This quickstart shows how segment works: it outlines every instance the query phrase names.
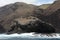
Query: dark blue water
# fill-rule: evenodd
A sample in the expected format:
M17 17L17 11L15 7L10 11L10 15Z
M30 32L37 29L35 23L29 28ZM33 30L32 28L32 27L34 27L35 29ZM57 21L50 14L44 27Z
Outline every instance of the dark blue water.
M0 39L1 40L60 40L59 38L21 38L13 37L15 38L4 39Z

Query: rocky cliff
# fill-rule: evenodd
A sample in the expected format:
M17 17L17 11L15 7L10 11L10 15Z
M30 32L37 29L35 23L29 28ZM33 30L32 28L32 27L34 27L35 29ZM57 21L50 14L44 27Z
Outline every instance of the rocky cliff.
M57 32L60 32L60 0L55 1L51 6L48 7L46 10L45 10L43 15L45 16L43 17L42 19L47 22L48 22L52 24L55 26ZM44 18L44 19L43 18Z
M22 3L18 2L10 4L0 8L0 24L4 26L3 27L6 31L8 33L15 33L18 32L16 33L27 32L32 32L45 33L51 33L60 32L59 29L60 31L60 24L59 26L60 22L59 19L60 21L60 13L59 15L60 11L60 4L59 6L60 2L60 1L56 1L46 9L43 10L42 8L39 8L39 6L37 6L30 4ZM42 22L42 20L43 20L43 21ZM23 25L22 26L22 24L23 24ZM43 29L43 30L42 31L42 29Z
M3 26L6 30L7 31L11 29L11 25L15 24L14 23L14 20L18 18L31 16L35 16L38 15L38 13L40 17L40 12L41 14L43 10L38 8L37 6L30 4L28 4L20 2L15 2L17 3L13 3L0 8L0 24L3 25ZM35 14L36 14L37 15L35 15Z

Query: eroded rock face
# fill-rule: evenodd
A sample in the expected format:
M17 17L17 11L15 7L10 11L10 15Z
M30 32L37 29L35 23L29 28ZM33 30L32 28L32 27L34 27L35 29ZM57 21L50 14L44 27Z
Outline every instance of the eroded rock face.
M36 32L36 33L55 33L55 28L53 27L54 26L48 23L45 23L45 22L35 17L22 18L22 19L18 19L14 21L16 22L16 25L12 25L12 29L11 30L9 30L9 33L10 31L20 32L21 33L21 32ZM17 30L17 31L14 30ZM18 30L20 30L18 31ZM23 20L22 20L23 19ZM26 21L25 20L26 20ZM25 22L24 22L25 21ZM20 29L19 29L20 28Z
M56 32L59 33L60 33L60 0L56 0L51 6L46 9L44 13L44 17L42 17L42 21L43 20L52 24L53 24L56 29Z
M0 25L0 33L5 33L7 31L2 27L4 26Z
M40 14L43 9L40 9L36 6L31 4L27 4L22 2L17 2L15 3L14 3L4 6L0 8L0 24L2 24L6 30L8 30L12 27L9 27L14 23L12 23L14 19L19 18L22 16L26 16L35 15L39 15L37 14L41 15Z

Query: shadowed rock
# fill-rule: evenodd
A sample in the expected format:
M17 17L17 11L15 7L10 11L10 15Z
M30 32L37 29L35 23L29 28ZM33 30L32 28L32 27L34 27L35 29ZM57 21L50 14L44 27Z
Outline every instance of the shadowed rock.
M53 24L56 29L56 33L60 33L60 0L56 0L52 5L49 5L51 6L47 8L44 13L44 17L41 19L49 23Z
M55 33L55 28L53 27L54 26L48 23L44 23L46 22L42 21L39 19L35 17L29 17L27 18L23 18L17 19L15 20L16 24L17 25L13 25L11 30L9 32L11 31L20 32L21 33L20 31L25 32L30 32L43 33ZM18 31L18 28L20 28L20 30ZM24 21L25 21L25 22L24 23ZM15 31L15 30L16 30L17 31Z
M0 33L5 33L7 31L2 27L4 26L0 25Z

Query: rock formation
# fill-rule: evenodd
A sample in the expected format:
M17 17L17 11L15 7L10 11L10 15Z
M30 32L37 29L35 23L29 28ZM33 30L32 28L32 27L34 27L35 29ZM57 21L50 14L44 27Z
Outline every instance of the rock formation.
M8 30L12 27L10 26L13 25L14 21L13 23L14 19L19 18L23 16L26 17L31 15L35 15L34 11L35 12L35 10L37 10L36 13L38 11L42 11L40 10L38 10L38 9L37 6L31 4L21 3L23 2L19 3L21 2L15 2L17 3L13 3L0 8L0 24L2 24L6 30Z
M46 9L44 13L44 17L42 19L45 21L50 23L54 25L56 29L56 33L57 31L59 34L60 30L60 0L56 0L51 6Z
M39 6L37 6L30 4L22 3L18 2L10 4L0 8L0 23L6 31L6 32L15 33L29 32L34 32L43 33L47 33L60 32L60 1L58 1L60 0L56 1L48 7L48 8L43 10L42 8L39 8ZM43 20L43 21L42 22L42 20ZM47 22L47 23L46 24L46 22ZM52 24L52 25L51 26L51 24ZM55 31L55 29L56 29L56 30Z
M11 30L7 31L10 32L14 31L18 33L21 32L19 33L26 32L30 32L43 33L55 33L55 28L53 27L54 26L41 20L35 17L26 17L28 18L23 18L17 19L15 20L16 24L14 26L13 24ZM18 30L19 30L19 31L18 32Z
M0 33L3 33L7 31L2 27L4 26L0 25Z

